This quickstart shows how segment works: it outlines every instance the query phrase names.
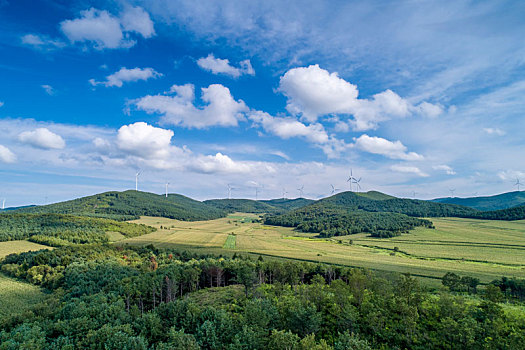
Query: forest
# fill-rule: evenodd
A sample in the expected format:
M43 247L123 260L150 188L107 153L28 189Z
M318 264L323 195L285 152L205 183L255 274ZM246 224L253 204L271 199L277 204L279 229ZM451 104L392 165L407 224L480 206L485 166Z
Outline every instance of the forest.
M152 246L140 248L117 248L106 245L83 245L7 256L0 264L3 273L43 287L49 291L45 301L25 312L0 319L0 349L224 349L335 349L519 349L525 347L525 315L523 309L506 305L520 305L519 297L508 292L509 279L495 281L482 291L457 291L454 285L438 292L426 289L409 275L395 275L386 279L367 270L302 262L258 259L236 256L232 258L191 254L184 252L156 249ZM455 278L444 277L444 284ZM522 281L514 281L514 285L525 285Z
M75 244L98 243L104 243L109 241L106 232L110 231L119 233L126 237L133 237L153 232L155 229L149 226L115 221L115 220L59 214L30 214L13 213L9 214L0 214L0 241L4 241L28 239L30 241L56 247Z

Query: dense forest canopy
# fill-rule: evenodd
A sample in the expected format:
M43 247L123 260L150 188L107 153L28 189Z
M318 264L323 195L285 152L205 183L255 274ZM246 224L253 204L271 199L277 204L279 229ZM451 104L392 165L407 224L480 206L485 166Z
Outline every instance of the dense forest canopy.
M206 205L201 202L179 195L170 194L167 199L165 196L151 193L130 190L122 192L108 192L59 203L42 206L31 207L18 210L15 212L34 213L47 213L70 214L86 216L86 215L124 220L136 219L140 216L153 216L192 221L214 219L226 216L226 212Z
M496 281L483 292L465 297L444 290L438 293L425 290L415 279L407 275L394 276L387 280L365 270L311 263L272 260L202 256L150 247L131 249L100 245L69 247L7 256L0 264L2 272L48 289L47 299L29 311L0 319L0 349L77 349L81 348L102 349L293 349L297 350L396 349L525 349L525 315L522 308L509 308L499 302L506 298L513 302L519 302L506 289L525 285L522 281L504 279ZM460 288L465 278L448 274L443 281L451 288ZM472 293L479 293L474 287Z
M119 233L126 237L134 237L152 232L156 229L145 225L128 223L107 219L75 216L62 214L33 214L13 213L11 214L0 214L0 241L4 241L28 239L30 241L51 246L61 246L75 244L98 243L108 242L108 238L106 232L110 231Z
M469 198L450 197L433 199L433 201L441 203L456 204L465 206L480 210L487 211L506 209L518 206L525 204L525 191L514 191L512 192L504 193L492 196L473 197Z

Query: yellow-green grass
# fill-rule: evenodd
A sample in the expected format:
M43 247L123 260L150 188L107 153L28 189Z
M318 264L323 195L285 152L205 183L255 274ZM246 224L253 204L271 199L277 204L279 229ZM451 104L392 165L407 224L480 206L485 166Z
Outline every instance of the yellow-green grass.
M229 236L234 234L236 243L235 251L259 255L370 268L380 270L406 273L435 279L440 278L448 271L478 277L484 283L503 276L525 278L525 221L509 222L448 218L432 219L437 229L419 228L401 236L389 239L375 239L364 234L360 234L330 239L317 239L314 234L303 234L288 228L263 225L259 223L241 223L244 214L236 213L230 217L210 221L186 222L161 218L144 217L134 222L150 225L158 228L156 232L138 237L122 240L117 244L143 245L152 244L158 247L176 248L197 251L203 253L228 254L233 251L223 248ZM395 246L401 252L393 253ZM255 217L247 213L245 217Z
M230 234L227 238L223 246L224 249L235 249L236 247L236 235Z
M10 316L21 313L43 300L44 296L40 288L31 284L8 277L0 273L0 318L7 316Z
M23 240L16 241L12 241L0 242L0 259L10 254L23 252L30 251L34 251L44 249L52 249L51 247Z

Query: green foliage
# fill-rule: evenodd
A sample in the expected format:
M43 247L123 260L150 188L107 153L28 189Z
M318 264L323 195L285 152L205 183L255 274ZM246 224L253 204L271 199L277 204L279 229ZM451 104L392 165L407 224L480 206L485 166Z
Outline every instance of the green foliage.
M421 287L417 280L408 275L401 275L389 281L365 270L308 263L272 260L255 262L247 259L229 259L195 255L184 252L158 250L153 247L137 248L117 248L106 245L69 247L7 256L0 264L3 271L45 286L49 289L49 297L22 316L16 315L0 320L0 349L216 349L364 350L377 349L519 349L525 348L525 313L521 306L508 311L508 306L471 295L465 297L447 292L434 294ZM493 288L506 288L507 297L518 303L519 296L511 293L524 281L504 279L495 281ZM251 287L249 293L243 294L239 282ZM206 288L218 280L222 287ZM150 268L152 260L159 264L155 269ZM228 294L228 298L216 297L217 294ZM50 280L35 277L55 276Z
M192 221L214 219L226 216L226 212L217 209L195 200L180 195L170 194L167 199L164 195L159 195L151 193L130 190L122 192L108 192L59 203L42 206L38 206L20 209L14 212L33 213L47 213L68 214L98 217L120 220L138 219L139 216L153 216Z
M133 237L152 232L156 229L148 226L114 221L107 219L93 218L59 214L29 214L14 213L10 214L0 214L0 241L28 239L33 242L56 247L64 246L74 244L97 243L104 243L108 242L107 231L113 231L118 232L126 237Z
M279 214L291 210L303 207L314 202L315 201L303 198L298 198L296 199L286 199L258 200L260 201L245 199L217 199L204 201L204 203L212 207L232 213L237 212L261 214L264 213Z
M525 192L521 191L513 191L515 192L510 192L492 196L465 198L452 197L434 199L433 201L441 203L455 204L465 206L484 211L491 211L503 209L506 209L525 204Z

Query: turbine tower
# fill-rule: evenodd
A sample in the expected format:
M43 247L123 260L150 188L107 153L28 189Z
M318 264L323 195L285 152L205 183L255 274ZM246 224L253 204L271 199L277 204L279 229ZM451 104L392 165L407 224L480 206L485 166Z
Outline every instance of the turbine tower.
M514 186L517 186L519 192L520 190L520 188L521 184L519 178L517 178L516 180L516 184L515 182Z
M353 183L356 185L356 192L359 192L361 189L360 182L362 178L360 177L361 178L357 179L354 178L352 182Z
M357 180L353 177L353 170L351 169L350 175L347 180L347 183L348 181L350 187L350 191L352 191L352 183Z
M232 189L234 189L231 184L226 185L228 186L228 199L231 199L231 195Z
M335 194L336 192L340 190L341 189L335 188L333 184L329 185L332 187L331 195Z
M286 194L288 193L285 188L282 189L283 197L281 198L286 199Z
M138 191L138 179L142 172L140 169L136 174L135 177L136 182L136 186L135 190Z
M454 192L455 194L456 189L449 189L450 193L451 193L451 197L454 197Z
M258 196L259 192L260 192L259 187L255 187L255 198L256 202L258 200Z
M303 194L304 186L303 184L301 187L297 189L299 192L300 198L303 198Z
M165 187L165 195L167 199L168 197L168 187L170 183L168 182L166 182Z
M2 204L2 210L6 209L5 208L5 201L7 200L3 199Z

